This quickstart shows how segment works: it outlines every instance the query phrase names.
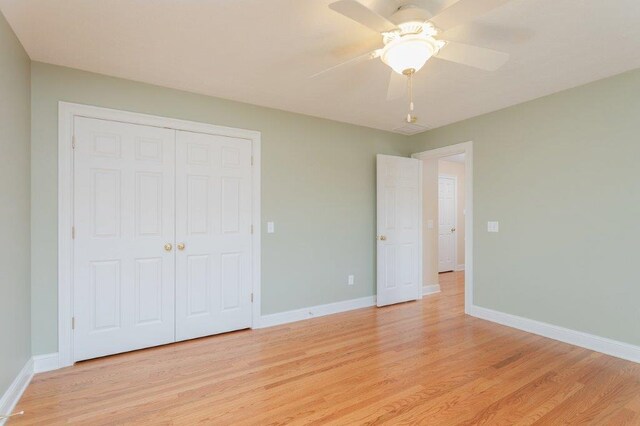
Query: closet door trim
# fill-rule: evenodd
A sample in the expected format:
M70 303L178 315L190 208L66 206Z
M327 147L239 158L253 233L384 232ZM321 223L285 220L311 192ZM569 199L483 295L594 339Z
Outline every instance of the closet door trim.
M260 207L261 203L260 183L261 149L261 133L257 131L220 126L165 117L118 110L65 102L58 102L59 117L58 124L58 339L57 368L73 365L73 189L74 117L93 118L184 131L246 139L251 141L252 149L252 179L251 183L252 213L252 245L251 268L253 301L252 308L252 328L258 328L260 319L261 287L260 283L261 235Z

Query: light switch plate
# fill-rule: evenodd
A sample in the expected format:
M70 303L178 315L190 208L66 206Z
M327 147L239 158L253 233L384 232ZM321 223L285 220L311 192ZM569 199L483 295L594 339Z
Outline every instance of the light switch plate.
M354 285L354 275L349 275L348 278L348 285Z
M267 233L274 233L275 231L275 229L274 222L267 222Z
M499 222L497 221L489 221L487 224L487 231L490 232L499 232Z

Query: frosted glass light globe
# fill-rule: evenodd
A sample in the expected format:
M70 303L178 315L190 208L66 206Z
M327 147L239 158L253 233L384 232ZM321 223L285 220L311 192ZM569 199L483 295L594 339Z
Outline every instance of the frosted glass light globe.
M405 71L412 70L415 72L419 71L425 64L438 50L437 42L432 38L419 35L406 35L390 42L384 47L381 56L381 60L396 72L402 75Z

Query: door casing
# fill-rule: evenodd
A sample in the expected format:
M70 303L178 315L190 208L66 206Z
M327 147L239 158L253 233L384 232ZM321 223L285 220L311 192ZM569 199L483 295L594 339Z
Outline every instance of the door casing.
M261 289L260 280L261 262L261 228L260 215L261 187L260 176L261 132L234 128L138 113L65 102L58 102L59 115L58 128L58 368L73 365L73 222L73 171L74 117L86 117L120 122L239 138L250 140L252 144L252 181L251 186L252 196L252 262L251 267L253 300L252 313L252 328L258 327L260 317Z
M473 235L474 233L473 222L473 142L469 141L452 145L412 154L412 158L423 160L439 159L440 158L463 153L465 154L465 177L464 181L465 199L465 215L464 219L465 223L465 313L469 314L473 307L474 274L473 271Z

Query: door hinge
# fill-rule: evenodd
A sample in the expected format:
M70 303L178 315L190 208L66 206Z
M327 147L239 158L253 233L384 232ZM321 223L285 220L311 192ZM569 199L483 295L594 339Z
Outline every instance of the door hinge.
M76 145L76 138L74 134L72 137L72 149L75 149Z
M251 293L250 297L252 304L254 300L254 296L253 293Z
M251 156L251 166L255 165L254 164L254 158L255 157Z
M73 225L72 230L72 239L75 239L75 228Z
M75 328L75 317L72 317L71 323L71 327L73 331Z
M250 233L253 234L254 230L254 228L252 224L250 227Z

